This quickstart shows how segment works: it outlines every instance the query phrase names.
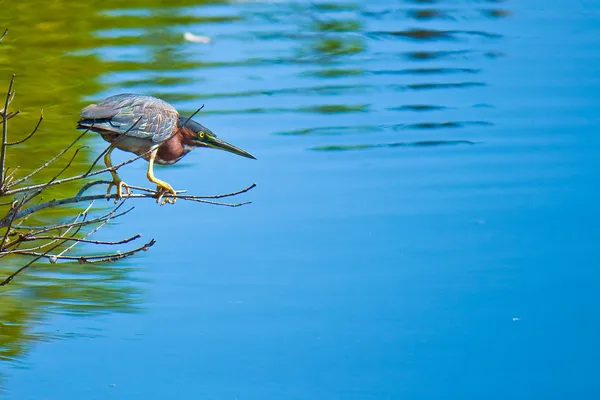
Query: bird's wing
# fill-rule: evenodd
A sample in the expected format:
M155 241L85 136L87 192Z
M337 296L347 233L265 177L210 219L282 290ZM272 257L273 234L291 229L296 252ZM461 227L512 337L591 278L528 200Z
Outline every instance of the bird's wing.
M93 122L95 129L100 129L122 134L127 132L127 136L151 139L155 142L159 142L169 136L177 127L179 115L175 108L166 102L153 96L130 94L122 94L109 97L98 103L87 106L81 112L82 120L79 125L90 127Z

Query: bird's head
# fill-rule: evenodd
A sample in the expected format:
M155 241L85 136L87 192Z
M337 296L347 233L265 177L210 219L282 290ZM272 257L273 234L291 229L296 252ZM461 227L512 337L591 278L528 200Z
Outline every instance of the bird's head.
M195 146L212 148L227 151L247 158L256 159L253 155L225 141L218 138L212 131L201 124L193 120L186 117L179 117L180 126L185 128L191 136L190 139Z

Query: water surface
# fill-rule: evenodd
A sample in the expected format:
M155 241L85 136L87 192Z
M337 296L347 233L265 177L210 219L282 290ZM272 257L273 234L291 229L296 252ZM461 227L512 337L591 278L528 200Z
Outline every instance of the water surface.
M12 32L0 46L2 83L14 72L20 73L19 105L26 113L20 124L30 127L40 106L46 109L44 132L48 145L28 149L41 157L50 154L72 135L80 107L111 94L132 91L160 95L186 114L205 104L198 120L219 135L258 156L257 162L214 151L197 150L174 167L158 168L156 174L173 185L200 194L228 192L256 182L258 187L242 197L253 204L234 209L178 202L175 207L158 207L150 201L137 203L135 212L101 233L105 238L137 233L159 240L154 249L122 263L78 270L38 267L2 295L0 316L11 316L13 329L0 332L3 396L10 399L200 398L310 399L596 398L600 392L597 377L598 334L597 211L597 95L600 84L595 67L600 60L597 43L600 9L594 2L432 1L306 2L302 1L166 2L147 0L130 6L111 0L79 5L68 2L20 2L0 19ZM145 185L145 164L137 163L122 171L125 181ZM89 137L88 161L105 145L99 138ZM33 159L24 152L11 160L33 169ZM209 44L186 41L184 33L210 37Z

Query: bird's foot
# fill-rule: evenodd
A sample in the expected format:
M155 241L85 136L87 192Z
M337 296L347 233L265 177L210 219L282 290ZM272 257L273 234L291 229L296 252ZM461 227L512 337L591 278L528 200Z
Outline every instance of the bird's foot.
M169 184L166 183L162 184L158 184L156 189L157 195L157 201L161 206L167 203L171 204L175 204L176 198L177 193Z
M107 192L107 196L110 196L112 187L115 186L116 188L116 196L115 203L116 203L124 197L128 197L131 193L130 187L127 184L117 177L115 177L112 182L108 185Z

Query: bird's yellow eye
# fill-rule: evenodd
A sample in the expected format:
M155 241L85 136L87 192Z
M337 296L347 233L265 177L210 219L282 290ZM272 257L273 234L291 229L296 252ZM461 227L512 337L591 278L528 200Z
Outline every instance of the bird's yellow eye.
M205 133L202 131L201 130L198 134L199 139L203 139L205 137Z

